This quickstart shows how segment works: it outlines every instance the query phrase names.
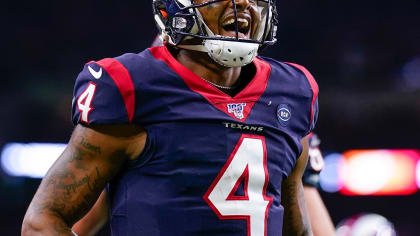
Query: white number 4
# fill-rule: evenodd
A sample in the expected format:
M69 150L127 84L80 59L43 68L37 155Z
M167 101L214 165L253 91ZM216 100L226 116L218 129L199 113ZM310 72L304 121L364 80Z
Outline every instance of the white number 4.
M268 177L265 140L263 136L249 135L242 135L242 136L228 160L206 193L203 198L209 205L221 220L236 219L242 219L247 220L247 236L259 236L266 235L267 231L267 224L268 210L273 199L266 196L266 190L269 178ZM241 182L244 182L244 196L234 196Z
M96 88L96 84L92 83L90 83L86 90L81 94L77 101L78 108L81 113L81 121L88 123L89 113L93 108L91 106L92 100L94 96Z

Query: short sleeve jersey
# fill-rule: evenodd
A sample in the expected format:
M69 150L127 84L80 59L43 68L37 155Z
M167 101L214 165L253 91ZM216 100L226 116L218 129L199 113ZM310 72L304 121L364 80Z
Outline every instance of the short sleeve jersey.
M304 67L290 63L283 63L267 58L258 57L252 62L256 69L256 74L246 87L233 97L226 95L176 61L165 46L149 48L138 54L125 54L119 57L86 64L75 83L73 108L73 124L137 124L147 131L146 145L140 156L134 161L129 162L110 183L108 188L111 206L110 213L110 223L112 235L182 236L191 235L267 236L281 235L284 209L281 203L281 183L291 173L302 150L300 140L312 131L315 125L318 112L318 87L312 76Z

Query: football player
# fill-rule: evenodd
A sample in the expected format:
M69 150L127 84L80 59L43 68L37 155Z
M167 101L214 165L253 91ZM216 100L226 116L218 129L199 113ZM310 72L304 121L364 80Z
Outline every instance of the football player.
M251 235L313 235L303 195L302 177L308 157L308 135L316 125L318 88L312 76L304 67L256 56L261 48L275 42L276 14L275 0L154 0L153 5L156 22L162 33L166 45L149 49L137 54L127 54L86 64L76 81L74 92L73 121L76 127L66 149L44 178L25 215L22 231L22 235L74 235L70 228L91 208L105 187L110 203L110 225L112 235Z
M320 143L320 140L316 134L312 133L308 134L309 144L309 159L302 180L304 188L304 192L314 236L334 236L335 232L335 229L327 209L324 204L318 191L319 185L319 172L324 168L324 163L322 153L319 147ZM101 195L90 211L71 228L79 235L88 236L94 236L105 224L108 220L108 215L109 207L107 199L107 192L103 191ZM160 35L157 35L150 47L163 46L163 45Z

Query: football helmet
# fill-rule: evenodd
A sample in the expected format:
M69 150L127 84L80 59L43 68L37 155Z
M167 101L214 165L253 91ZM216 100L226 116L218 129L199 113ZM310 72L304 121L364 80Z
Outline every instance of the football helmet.
M205 52L216 62L227 67L238 67L246 65L252 62L257 55L259 50L262 46L274 44L276 42L277 20L277 14L275 0L255 0L260 16L260 22L250 39L239 38L239 31L236 0L209 0L203 3L195 4L193 0L153 0L154 17L157 25L161 32L162 40L171 45L186 49ZM220 1L231 1L234 11L234 21L235 37L231 37L219 35L215 35L206 24L199 10L201 8ZM201 44L192 45L184 42L192 38L197 38L201 39Z
M372 213L361 213L348 218L343 220L338 224L335 236L397 236L397 233L393 224L389 220L382 216L378 214Z

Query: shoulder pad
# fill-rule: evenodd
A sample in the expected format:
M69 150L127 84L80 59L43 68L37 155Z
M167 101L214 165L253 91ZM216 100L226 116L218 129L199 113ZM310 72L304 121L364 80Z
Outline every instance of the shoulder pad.
M93 124L120 124L131 123L134 115L135 101L135 89L130 75L126 68L118 61L109 57L100 61L87 63L82 71L77 78L75 83L72 110L72 118L74 126L78 123Z

